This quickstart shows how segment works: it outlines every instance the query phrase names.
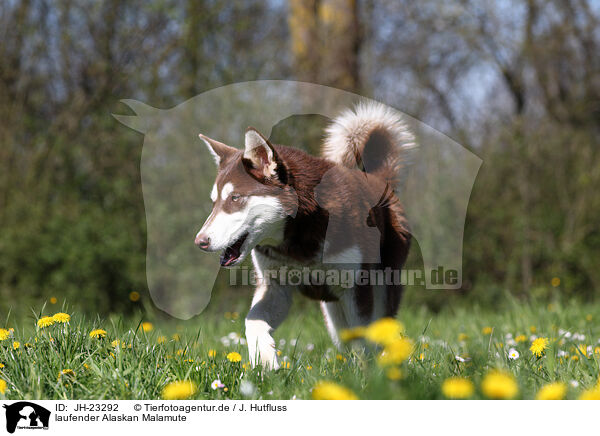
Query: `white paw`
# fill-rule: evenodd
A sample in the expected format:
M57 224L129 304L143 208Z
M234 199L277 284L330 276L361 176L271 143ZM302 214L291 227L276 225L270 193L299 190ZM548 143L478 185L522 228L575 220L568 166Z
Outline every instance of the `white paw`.
M270 328L264 321L254 320L250 321L246 320L246 333L249 355L252 366L254 367L260 364L265 368L275 370L279 368L275 347L275 342L271 335L269 334Z
M280 367L278 363L277 356L275 350L274 345L272 346L268 343L263 346L259 343L258 347L248 346L250 359L253 367L260 365L266 369L271 370L275 370ZM251 343L248 341L249 345Z

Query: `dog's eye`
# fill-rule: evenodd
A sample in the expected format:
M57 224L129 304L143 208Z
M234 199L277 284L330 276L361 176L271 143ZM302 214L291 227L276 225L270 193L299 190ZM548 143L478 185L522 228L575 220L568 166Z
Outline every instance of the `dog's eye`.
M241 197L241 196L237 194L233 194L231 197L231 200L235 202L239 200Z

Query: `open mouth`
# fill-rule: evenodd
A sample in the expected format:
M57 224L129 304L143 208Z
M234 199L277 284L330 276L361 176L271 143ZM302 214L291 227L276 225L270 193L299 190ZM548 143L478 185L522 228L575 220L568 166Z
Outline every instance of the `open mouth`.
M240 257L241 253L241 248L246 239L248 235L248 232L245 232L231 245L226 248L221 255L220 260L220 265L226 267L232 265Z

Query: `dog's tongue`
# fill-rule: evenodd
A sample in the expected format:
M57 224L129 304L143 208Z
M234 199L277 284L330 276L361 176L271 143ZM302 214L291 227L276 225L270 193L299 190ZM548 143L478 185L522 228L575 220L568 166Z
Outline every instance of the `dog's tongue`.
M235 243L227 247L223 252L220 257L220 265L225 267L228 266L238 259L241 253L241 247L246 238L248 233L243 234Z
M240 254L239 249L236 249L232 247L227 247L221 255L220 258L220 265L223 266L228 266L238 258Z

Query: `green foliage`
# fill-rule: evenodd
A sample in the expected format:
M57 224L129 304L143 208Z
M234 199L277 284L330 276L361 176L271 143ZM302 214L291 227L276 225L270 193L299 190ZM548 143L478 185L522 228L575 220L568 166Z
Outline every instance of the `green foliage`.
M3 397L9 399L158 399L167 383L179 380L191 380L199 388L194 398L207 399L240 398L271 399L311 399L311 390L319 381L328 380L347 387L363 399L443 399L441 386L446 377L468 377L477 387L471 398L485 398L481 390L481 381L490 369L503 369L514 377L519 387L518 398L532 399L543 385L557 381L568 385L567 398L576 398L586 389L594 387L598 378L599 351L593 349L600 334L595 321L600 315L599 311L574 302L564 305L554 302L550 306L534 304L525 305L507 298L505 311L491 311L475 306L448 308L435 315L425 309L406 306L399 316L416 345L412 357L398 367L403 375L398 380L388 378L386 371L376 363L376 349L368 352L334 350L315 304L292 312L292 316L277 331L275 337L283 368L271 373L249 367L245 344L239 342L243 335L243 319L236 313L210 310L193 320L176 322L155 320L151 325L141 323L140 318L87 319L78 313L73 313L70 323L37 328L34 319L7 320L5 327L15 327L12 337L0 342L0 378L7 381L8 388ZM547 337L550 343L542 358L536 358L529 350L532 331L539 337ZM234 350L242 355L242 362L230 362L225 355ZM98 327L108 332L104 338L91 338L89 333ZM515 348L521 356L514 361L508 358L509 348ZM211 384L218 378L227 388L212 389ZM250 384L244 394L240 389L241 382ZM47 306L43 313L52 315ZM13 341L20 342L16 350Z
M548 124L540 127L541 131L517 127L522 136L509 131L490 144L472 194L465 230L464 253L465 276L477 290L485 285L516 290L522 294L528 293L532 287L546 289L545 296L552 297L555 292L591 298L597 291L600 278L597 266L600 261L597 231L593 223L595 210L600 210L597 193L600 181L597 138L582 130ZM553 290L551 282L554 277L560 279L560 285Z
M132 308L121 303L132 290L144 294L146 235L139 166L143 138L118 124L109 114L123 112L120 98L137 98L157 107L172 107L208 89L234 82L270 78L305 79L364 92L415 116L463 143L484 160L469 206L464 243L464 294L484 304L497 304L509 289L515 295L551 298L557 294L593 299L600 288L600 237L596 220L600 212L600 157L598 153L598 12L589 1L565 2L517 1L508 14L502 3L480 6L477 2L383 1L337 12L309 10L299 1L288 8L286 2L236 1L120 1L90 3L86 1L55 2L15 0L2 5L0 21L7 30L0 43L0 261L1 310L39 304L41 298L66 297L97 313ZM305 146L316 153L324 122L318 115L288 119L273 128L273 139L284 144ZM423 303L438 311L457 293L410 291ZM214 292L226 299L234 297L238 291L221 279ZM340 25L338 30L310 27L316 18ZM311 37L319 39L319 50L307 51ZM415 249L411 255L411 265L421 265ZM553 278L560 278L560 286L549 286Z

